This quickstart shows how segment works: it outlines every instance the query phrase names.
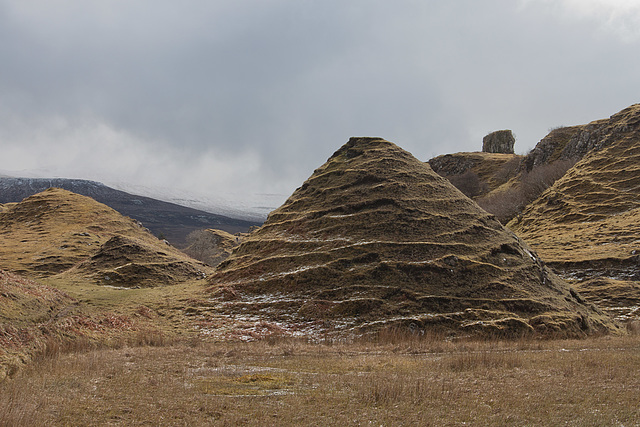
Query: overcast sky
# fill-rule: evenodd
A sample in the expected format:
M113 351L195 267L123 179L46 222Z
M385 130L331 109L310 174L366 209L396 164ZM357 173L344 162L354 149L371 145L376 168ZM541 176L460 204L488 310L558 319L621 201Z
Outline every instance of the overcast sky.
M526 153L554 126L586 123L610 115L640 100L640 2L633 0L192 0L178 2L171 0L0 0L0 172L7 173L79 178L184 190L214 198L222 195L250 205L265 193L281 194L278 205L351 136L382 136L425 160L444 153L480 150L484 134L509 127L517 135L516 152Z

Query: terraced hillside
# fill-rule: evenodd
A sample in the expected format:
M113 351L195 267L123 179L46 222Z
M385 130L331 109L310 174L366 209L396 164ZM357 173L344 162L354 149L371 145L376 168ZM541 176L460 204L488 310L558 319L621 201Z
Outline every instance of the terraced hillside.
M352 138L322 166L279 208L272 212L263 227L249 236L218 269L210 283L214 303L211 309L248 322L275 322L276 326L304 334L313 332L358 333L392 327L406 327L413 331L437 330L453 334L479 334L516 335L529 333L576 336L614 328L605 317L582 302L580 296L542 264L539 259L525 244L428 166L394 144L379 138Z
M521 215L507 225L531 245L545 261L567 278L578 280L577 287L593 301L607 308L621 319L640 317L640 189L640 104L636 104L604 120L600 120L585 127L573 139L582 142L581 148L589 148L588 154L533 203L527 207Z
M157 239L136 221L121 215L114 210L89 198L64 190L52 188L28 198L0 212L0 268L32 278L40 278L63 274L81 277L93 283L125 287L156 286L170 284L202 277L207 268L169 245Z

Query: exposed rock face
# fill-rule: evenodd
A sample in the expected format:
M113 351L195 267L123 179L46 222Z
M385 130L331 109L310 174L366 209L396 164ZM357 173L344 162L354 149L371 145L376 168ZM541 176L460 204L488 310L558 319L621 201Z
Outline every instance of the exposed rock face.
M581 132L585 127L584 125L577 125L579 126L563 127L551 130L549 134L542 139L531 152L527 154L522 163L521 170L530 172L533 168L560 160L568 160L566 159L578 160L586 154L587 150L578 150L575 142L578 139Z
M428 166L394 144L379 138L352 138L322 166L279 208L272 212L263 227L250 235L218 269L211 282L213 295L221 302L216 309L230 314L252 316L256 319L298 325L303 332L306 328L340 332L370 331L388 327L430 328L454 334L485 334L516 335L532 333L570 335L581 335L612 327L607 319L580 302L579 296L542 264L525 244Z
M216 266L228 258L234 248L239 245L246 235L246 233L238 233L233 235L222 230L214 229L206 229L192 232L187 238L189 245L184 252L194 258L211 266Z
M0 213L0 268L21 274L30 278L48 277L60 274L81 274L83 278L90 269L92 274L106 268L124 273L138 266L136 274L128 274L127 286L150 286L149 278L153 280L154 285L169 284L188 278L198 278L207 267L153 236L137 222L90 198L64 190L52 188L32 196ZM116 254L116 242L126 241L131 244L121 246L124 252L119 256L105 256ZM144 267L140 264L147 264L155 274L148 277L141 273ZM161 280L161 270L172 276L174 280ZM175 275L175 265L182 265L184 275ZM125 253L124 247L137 248L134 253ZM100 260L106 261L101 265L95 264ZM78 270L79 265L87 268ZM91 268L86 265L89 259Z
M483 139L483 152L492 153L514 154L514 150L515 138L511 130L499 130L486 135Z
M553 130L537 144L535 148L528 154L523 162L523 166L529 170L538 165L551 163L557 160L571 159L578 161L592 151L599 151L620 139L626 138L629 133L635 131L640 124L640 118L638 114L640 104L635 104L613 115L608 119L600 119L585 125L562 127Z
M640 303L640 248L638 244L640 237L640 104L636 104L614 115L609 119L596 121L579 129L559 151L560 155L584 157L550 188L524 210L521 216L511 221L508 225L536 249L542 258L567 277L582 281L578 286L588 295L593 291L594 301L606 305L612 305L622 317L640 318L637 308ZM580 153L588 149L586 156ZM624 292L625 296L621 302L620 297Z

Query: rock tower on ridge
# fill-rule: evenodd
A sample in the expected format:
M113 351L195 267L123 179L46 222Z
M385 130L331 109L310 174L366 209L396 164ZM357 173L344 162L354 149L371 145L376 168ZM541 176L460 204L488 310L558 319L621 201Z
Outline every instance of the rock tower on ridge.
M455 334L493 334L516 335L534 333L574 336L610 329L611 325L605 316L583 304L579 295L543 265L534 253L512 233L422 162L392 143L380 138L351 138L280 207L271 213L263 227L249 236L218 269L211 281L211 290L221 312L296 327L301 331L367 332L389 327L407 327L412 330L429 329Z
M514 154L514 150L515 138L511 130L499 130L486 135L483 139L483 152L493 153Z

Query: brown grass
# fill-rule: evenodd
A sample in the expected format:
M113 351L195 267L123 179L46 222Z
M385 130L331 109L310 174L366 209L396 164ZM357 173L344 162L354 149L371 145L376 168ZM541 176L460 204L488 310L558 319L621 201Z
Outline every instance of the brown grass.
M539 197L546 189L550 187L570 169L575 164L575 160L558 160L552 163L540 165L534 168L530 171L523 171L517 182L505 189L499 189L487 195L477 199L476 201L484 210L495 215L501 223L506 224L519 213L530 203Z
M293 340L268 340L251 343L205 343L179 344L163 347L131 347L51 356L0 385L0 425L370 425L456 425L467 423L478 425L637 425L640 421L638 406L640 396L640 337L636 334L623 337L608 337L579 341L443 341L435 337L409 337L405 342L398 336L388 335L389 341L316 344Z
M229 256L231 252L245 237L247 233L240 233L233 235L223 230L211 229L194 230L186 237L187 245L183 252L192 257L210 266L216 266L225 260Z
M209 279L213 315L227 315L230 319L250 316L260 320L339 334L363 333L400 325L424 330L438 328L451 334L512 336L526 333L555 334L556 329L575 336L612 328L608 320L570 297L569 288L546 270L515 236L428 166L394 144L378 138L352 138L311 175L282 206L272 212L263 226L244 240ZM577 321L576 310L587 322ZM507 155L501 165L513 158ZM311 325L320 319L322 325Z
M481 181L477 173L470 170L460 175L453 175L446 178L459 190L468 197L473 198L485 193L488 191L488 186L485 182Z

